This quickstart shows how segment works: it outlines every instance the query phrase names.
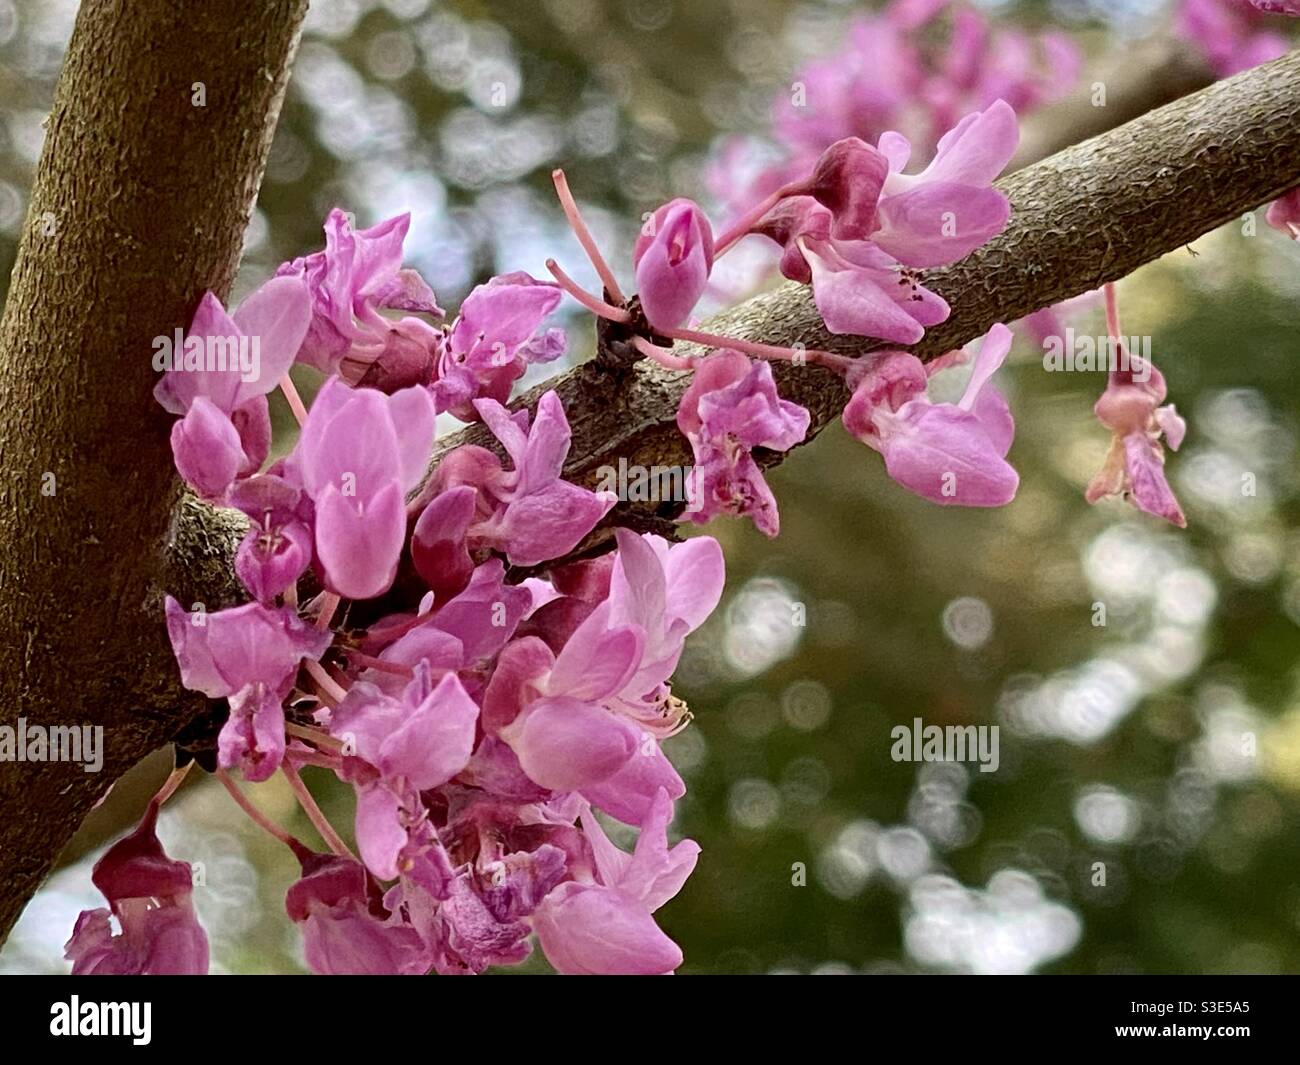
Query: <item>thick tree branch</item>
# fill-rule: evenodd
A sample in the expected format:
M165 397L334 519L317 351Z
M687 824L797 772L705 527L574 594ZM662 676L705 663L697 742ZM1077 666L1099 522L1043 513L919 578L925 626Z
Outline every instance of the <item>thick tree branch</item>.
M208 511L203 522L179 522L174 533L184 547L185 567L159 572L178 494L167 441L171 418L153 402L152 339L187 323L203 290L230 291L308 0L237 0L200 4L161 0L84 0L58 84L0 334L0 674L5 678L0 724L103 725L106 757L102 773L86 773L80 764L0 762L0 938L4 935L86 813L122 771L168 740L192 710L192 698L179 690L161 618L162 589L216 606L231 596L229 526Z

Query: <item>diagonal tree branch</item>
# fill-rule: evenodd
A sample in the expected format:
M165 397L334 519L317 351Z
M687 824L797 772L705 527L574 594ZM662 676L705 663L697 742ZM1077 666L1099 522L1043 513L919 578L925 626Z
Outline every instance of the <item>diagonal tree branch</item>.
M1300 184L1300 50L1218 83L1014 173L997 183L1011 200L1011 219L1005 231L958 263L927 274L924 281L953 306L949 320L929 330L913 350L926 361L981 336L996 322L1007 322L1122 277ZM685 465L693 458L675 423L677 405L691 375L641 361L622 379L589 362L533 389L514 406L533 405L545 389L557 390L574 431L565 477L594 487L602 467ZM768 343L860 355L881 345L858 337L829 335L804 285L786 283L710 320L707 331ZM824 368L777 363L773 368L782 396L808 407L812 417L808 441L840 413L847 398L841 379ZM578 552L597 550L612 538L612 526L654 527L681 510L681 504L620 503ZM496 446L484 427L475 425L440 441L434 460L462 443Z

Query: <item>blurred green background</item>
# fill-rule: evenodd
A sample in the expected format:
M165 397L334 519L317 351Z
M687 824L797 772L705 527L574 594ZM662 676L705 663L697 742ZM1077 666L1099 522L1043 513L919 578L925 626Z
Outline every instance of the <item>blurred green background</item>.
M1000 377L1017 417L1018 499L995 513L935 508L887 480L878 457L834 426L772 473L783 532L774 542L735 522L714 523L730 568L724 605L689 645L675 684L696 718L667 748L690 785L674 827L704 847L695 876L659 918L686 953L684 972L1300 972L1300 479L1297 474L1300 247L1264 226L1229 225L1121 283L1125 332L1147 336L1190 432L1168 469L1191 523L1185 534L1112 502L1090 509L1081 494L1108 441L1090 414L1103 374L1048 374L1029 340ZM511 268L542 274L548 254L591 280L549 192L549 169L563 165L603 247L623 268L642 213L675 194L707 198L703 171L723 134L762 130L770 100L803 60L840 44L845 19L865 7L829 1L542 0L538 3L316 0L248 240L241 292L289 258L319 247L325 210L339 203L366 224L405 209L414 212L408 252L450 311L476 281ZM186 788L164 813L161 833L172 855L203 864L196 900L214 945L214 972L300 971L298 939L281 906L296 863L242 819L221 789L206 779ZM76 5L68 0L0 0L0 274L8 279L52 87ZM164 761L123 780L76 847L85 853L51 878L0 953L0 972L67 971L59 955L78 908L97 904L88 877L95 842L129 823L166 769ZM1161 34L1166 14L1156 4L1000 5L995 18L1075 30L1094 64L1114 34ZM892 762L890 729L920 716L928 724L999 724L1001 768ZM267 812L312 839L288 792L268 783L254 793ZM310 769L306 775L337 824L349 825L351 796ZM572 362L591 351L590 318L571 315ZM1101 332L1099 309L1082 310L1078 331Z

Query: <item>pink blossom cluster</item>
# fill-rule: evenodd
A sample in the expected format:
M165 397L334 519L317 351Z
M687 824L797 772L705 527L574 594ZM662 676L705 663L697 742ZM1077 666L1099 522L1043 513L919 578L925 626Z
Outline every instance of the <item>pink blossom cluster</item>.
M889 477L939 505L1000 506L1013 499L1020 479L1008 461L1015 426L1008 402L992 380L1011 350L1012 330L995 323L975 352L953 351L927 364L906 349L950 313L920 272L959 260L1003 230L1012 208L993 183L1016 151L1020 131L1013 106L997 95L946 128L922 167L902 132L842 135L806 157L719 234L697 203L676 198L651 213L632 252L637 292L627 297L594 242L561 171L554 174L561 205L603 285L599 296L581 288L551 259L552 283L512 272L471 291L450 324L426 282L402 262L407 215L358 231L341 210L328 215L325 249L287 263L232 312L205 294L185 335L185 354L157 383L157 400L177 417L170 440L178 473L201 499L243 512L249 525L233 564L250 601L215 612L166 599L166 624L184 686L224 705L218 731L202 754L239 806L298 856L303 872L285 896L312 970L324 973L476 973L525 960L535 937L552 966L564 973L671 973L683 959L653 915L687 880L700 849L689 839L669 846L668 829L686 786L661 749L691 716L669 685L686 641L720 602L725 568L718 542L704 535L675 542L618 528L611 552L591 558L584 545L618 500L564 478L572 434L559 393L549 390L530 408L505 405L526 368L564 354L565 333L545 323L566 292L601 319L601 355L685 372L675 421L694 454L682 519L702 523L722 514L748 517L770 537L780 530L777 502L761 471L766 458L808 438L810 412L781 395L773 363L827 368L845 381L844 427L881 456ZM159 806L181 781L178 768L135 831L105 853L93 875L109 906L82 914L66 949L77 973L206 972L208 943L194 913L188 866L165 856L154 832ZM691 320L718 260L749 235L764 238L785 278L808 285L826 332L879 342L859 358L703 332ZM1128 359L1112 376L1095 412L1114 442L1086 497L1117 495L1177 525L1185 520L1163 473L1164 442L1177 449L1185 431L1156 368ZM1028 105L1047 92L1023 57L1025 39L1004 37L995 62L982 20L960 7L942 75L903 85L938 114L997 88ZM260 783L281 773L329 850L316 852L265 817L234 779ZM300 774L304 766L331 772L355 791L354 851L316 805ZM482 423L497 444L435 450L436 419L443 413ZM291 451L272 462L268 394L279 386L301 426ZM883 17L892 33L927 25L946 4L900 0ZM969 362L969 379L955 403L930 395L933 375ZM324 375L309 406L288 374L295 362ZM630 854L610 842L602 818L640 830ZM257 339L259 365L209 356ZM1108 331L1120 338L1114 288L1107 285ZM694 358L672 350L678 340L711 352Z
M771 152L747 137L735 136L725 141L709 173L710 189L728 211L739 212L802 172L831 143L850 136L874 142L887 130L904 130L927 152L965 114L1004 99L1020 116L1065 96L1075 85L1082 63L1082 52L1066 33L1050 30L1035 34L992 23L977 7L959 0L891 0L878 15L855 17L845 29L843 46L817 58L793 74L790 89L775 97L771 109L771 135L781 159L773 164L759 162Z
M472 973L525 960L535 938L556 970L572 973L670 973L682 956L652 916L685 883L699 851L692 841L668 845L667 829L685 785L660 748L690 717L668 686L688 635L706 619L722 595L723 563L717 541L702 536L677 544L619 529L615 553L556 566L605 515L615 499L561 479L571 433L559 398L547 392L531 418L499 403L526 363L554 357L563 344L541 324L560 298L559 288L518 274L496 278L467 297L456 323L444 330L416 316L441 316L419 275L400 267L405 217L357 233L337 211L327 220L327 250L286 265L229 316L209 293L191 321L189 336L260 337L261 374L245 381L238 366L171 368L158 385L158 399L179 416L172 439L178 471L203 498L243 511L251 523L234 565L251 602L211 612L166 599L167 626L184 686L227 705L214 750L218 776L252 817L295 850L304 872L285 898L313 970L324 973ZM66 950L76 973L195 973L208 968L207 942L192 907L189 867L165 857L154 833L156 801L137 830L105 853L94 874L110 908L83 913ZM278 771L286 777L331 850L318 854L262 817L231 776L261 783ZM355 853L324 818L300 779L304 765L329 770L356 791ZM438 410L467 407L496 434L504 454L467 446L449 452L426 481ZM270 437L266 395L278 382L303 411L303 425L291 454L264 468ZM285 375L295 359L329 374L307 410ZM610 842L596 812L641 829L629 854ZM297 601L303 577L321 589L311 602ZM544 573L520 580L506 564Z
M885 130L874 144L852 136L833 142L800 174L773 190L716 237L704 211L690 200L674 199L651 214L633 251L638 295L626 301L597 252L592 260L614 305L578 288L553 262L548 265L567 291L615 326L632 330L643 318L649 329L633 338L640 352L673 369L691 369L695 374L681 401L676 422L694 450L688 518L703 523L720 514L746 515L769 537L780 531L777 505L754 453L787 450L807 437L809 412L780 397L769 361L813 362L841 374L853 393L844 418L851 431L885 456L887 473L905 488L942 505L997 506L1013 498L1019 479L1005 460L1014 429L1008 407L994 389L980 390L1010 349L1010 332L1000 325L986 346L989 357L978 362L969 403L983 395L978 410L933 403L924 395L929 373L917 357L901 352L878 352L857 360L822 351L801 351L705 333L682 327L705 290L716 261L747 235L761 236L776 250L782 275L808 285L827 332L912 344L950 315L949 304L923 284L919 271L957 261L1005 228L1010 208L1005 195L991 185L1018 147L1019 129L1015 111L1001 99L964 117L940 138L930 163L908 174L913 148L901 133ZM674 356L656 341L684 340L717 349L697 364ZM883 385L897 371L908 379Z
M1289 46L1276 21L1268 16L1268 12L1297 13L1300 9L1292 0L1180 0L1173 17L1176 33L1196 46L1216 77L1227 77L1285 54Z

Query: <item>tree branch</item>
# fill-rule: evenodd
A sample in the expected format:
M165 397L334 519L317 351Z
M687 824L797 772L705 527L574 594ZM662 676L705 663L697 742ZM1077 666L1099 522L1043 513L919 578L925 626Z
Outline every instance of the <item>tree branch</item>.
M167 440L172 419L153 401L152 339L187 323L203 289L229 293L282 100L307 0L227 0L219 4L182 4L169 0L84 0L59 80L0 333L0 584L0 672L5 678L0 724L104 726L105 764L98 775L66 762L0 764L0 938L4 935L88 810L124 770L169 739L197 703L179 688L161 617L162 588L215 607L232 599L230 525L212 512L174 527L185 565L159 570L178 495Z
M1004 232L953 266L927 273L924 282L950 302L953 314L911 349L926 361L983 335L995 322L1009 322L1122 277L1300 184L1300 50L1273 62L1222 81L1014 173L997 183L1011 200L1011 219ZM589 362L533 389L513 406L533 406L544 390L558 391L574 433L565 477L590 487L598 483L600 467L686 465L692 461L690 447L675 426L676 407L691 375L642 361L622 380ZM707 331L780 345L861 355L882 345L862 338L828 334L805 285L786 283L710 320ZM847 396L840 378L821 367L773 364L781 395L810 409L809 441L841 412ZM680 512L681 503L620 503L579 549L579 554L607 545L615 525L650 528ZM464 442L496 447L485 427L475 424L439 442L434 460Z

